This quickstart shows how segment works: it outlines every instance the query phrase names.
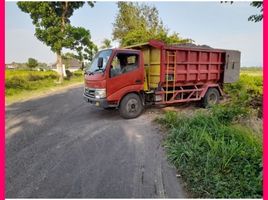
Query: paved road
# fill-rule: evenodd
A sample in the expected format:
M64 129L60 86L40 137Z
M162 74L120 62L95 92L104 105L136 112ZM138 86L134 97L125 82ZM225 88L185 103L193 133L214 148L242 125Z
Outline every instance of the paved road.
M186 197L181 185L176 177L176 170L168 164L161 143L162 136L159 132L157 125L152 122L154 115L149 110L138 118L131 120L121 119L117 111L105 111L91 106L82 100L82 87L81 86L38 99L16 104L6 107L6 198L30 197L63 198L89 198L108 197L112 198L153 197L165 197L182 198Z

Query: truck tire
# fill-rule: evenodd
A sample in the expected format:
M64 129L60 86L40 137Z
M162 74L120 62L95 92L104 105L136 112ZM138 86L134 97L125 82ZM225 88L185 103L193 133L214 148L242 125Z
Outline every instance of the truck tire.
M121 116L126 119L130 119L138 117L142 112L143 111L143 107L141 99L137 94L132 93L127 95L122 99L122 100L119 107L119 111Z
M209 88L206 93L203 99L202 98L202 103L203 107L207 108L219 103L219 97L220 99L219 91L215 88Z

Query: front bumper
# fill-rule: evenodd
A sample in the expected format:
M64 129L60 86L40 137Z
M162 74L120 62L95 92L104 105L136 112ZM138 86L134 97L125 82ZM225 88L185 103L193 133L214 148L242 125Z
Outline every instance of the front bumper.
M115 107L115 105L109 105L109 104L106 99L98 99L87 96L84 92L83 96L85 101L89 103L98 107L104 108Z

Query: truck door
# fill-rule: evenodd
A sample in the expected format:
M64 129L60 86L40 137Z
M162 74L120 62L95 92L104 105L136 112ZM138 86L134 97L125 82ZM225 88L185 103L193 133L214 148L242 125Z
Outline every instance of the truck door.
M128 86L141 85L143 85L144 81L144 75L143 70L141 64L141 58L138 51L137 52L133 51L129 51L123 50L125 51L118 51L114 56L109 68L109 77L107 80L107 97Z
M226 53L225 61L224 76L224 83L232 83L238 80L239 79L240 69L240 58L241 54L239 51L227 50Z

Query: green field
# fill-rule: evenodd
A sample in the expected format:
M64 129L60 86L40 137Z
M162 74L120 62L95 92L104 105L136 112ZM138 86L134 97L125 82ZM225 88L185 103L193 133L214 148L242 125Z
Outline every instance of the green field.
M58 79L58 74L53 71L43 71L21 70L5 70L5 90L6 104L9 104L18 101L27 99L31 97L39 95L50 91L53 89L65 87L65 86L77 83L82 83L83 81L82 71L77 71L70 76L69 78L64 80L62 84L57 83Z
M242 67L240 73L241 75L246 74L252 76L263 76L263 69L260 67Z
M262 198L262 120L262 100L263 78L261 69L246 69L242 68L241 73L240 80L235 83L225 85L224 90L227 95L225 102L210 109L199 109L189 116L188 112L167 112L164 116L157 119L158 122L168 129L168 133L166 136L164 145L166 147L169 160L174 164L184 180L187 189L192 197L203 198Z

